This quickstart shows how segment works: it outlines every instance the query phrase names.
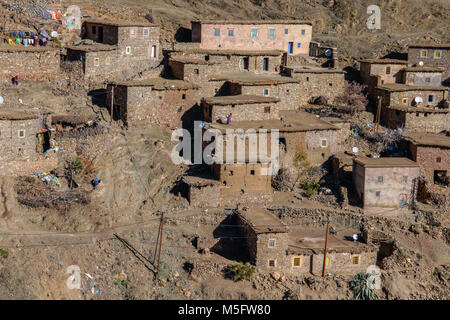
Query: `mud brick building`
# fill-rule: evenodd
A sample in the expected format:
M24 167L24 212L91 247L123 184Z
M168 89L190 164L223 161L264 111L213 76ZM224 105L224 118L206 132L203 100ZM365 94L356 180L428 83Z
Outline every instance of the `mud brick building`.
M226 123L228 114L232 114L232 121L250 121L276 119L279 117L278 103L280 100L272 97L248 95L235 95L231 96L219 96L202 99L201 106L202 110L203 120L209 122L213 122Z
M382 100L382 104L381 121L391 128L404 128L410 130L432 132L439 132L448 129L449 123L449 111L448 96L449 88L441 86L424 86L400 84L385 84L375 89L375 95L380 96Z
M121 76L123 73L128 76L132 76L144 70L147 70L158 66L162 58L161 47L159 42L160 32L159 26L151 23L127 22L113 22L93 20L88 20L83 23L82 34L82 38L92 40L95 43L89 43L83 42L79 45L70 46L67 49L66 61L83 61L83 70L85 78L97 82L109 80L113 77Z
M107 101L110 111L112 110L113 119L117 121L120 120L127 126L152 126L154 125L173 128L178 127L182 127L184 121L190 120L189 112L196 104L196 93L198 86L190 82L178 80L159 78L154 78L148 80L121 82L108 84L107 89Z
M227 91L228 94L233 95L252 95L278 98L280 100L281 110L294 110L300 108L300 98L303 92L300 87L299 81L293 78L279 75L266 75L242 72L238 72L236 73L222 73L211 78L212 81L225 81L224 87L223 91Z
M418 133L408 134L405 138L409 143L409 150L411 154L411 159L418 163L420 166L421 170L427 178L429 183L442 183L449 176L450 164L450 137L442 134Z
M394 59L365 59L360 61L360 72L361 78L363 82L368 88L368 92L371 96L373 93L375 88L381 85L395 83L403 83L403 69L408 65L408 61L404 60Z
M50 155L47 157L42 154L43 148L42 143L48 143L48 139L38 139L38 135L46 133L45 124L40 116L26 111L16 109L16 110L0 108L0 141L2 148L0 155L0 175L23 175L41 171L54 169L57 165L57 160Z
M228 50L259 50L263 49L272 50L281 50L290 54L296 55L301 54L308 55L312 34L312 22L293 20L265 20L251 21L241 20L237 21L209 20L203 21L192 21L192 42L199 43L199 47L203 49Z
M339 128L310 114L304 112L288 111L279 111L280 119L256 121L235 121L230 124L211 123L207 128L218 129L222 133L224 141L223 144L223 150L220 150L220 145L216 145L216 151L225 155L227 151L227 134L240 135L236 130L232 133L226 131L230 129L241 130L247 133L247 130L252 129L257 134L262 130L267 130L267 147L262 150L267 150L267 157L271 155L271 146L275 145L280 148L279 151L280 159L291 163L296 153L300 152L304 152L309 162L313 165L321 165L325 162L335 153L340 151L341 147L338 143ZM279 134L279 140L275 144L271 140L271 130L278 130ZM249 154L250 135L244 137L245 149L246 156ZM257 138L258 144L262 142ZM234 145L237 146L237 139Z
M433 86L440 86L442 83L442 75L445 69L436 67L408 67L403 69L403 79L402 83L409 85L426 86L426 85Z
M326 98L330 103L338 96L344 93L346 86L345 75L345 71L336 69L322 68L303 66L291 66L289 67L284 67L282 72L291 77L298 80L300 84L298 91L302 92L298 96L300 105L306 105L312 98L321 96Z
M373 207L396 208L402 208L414 202L417 191L418 178L420 173L419 166L416 162L406 158L366 158L360 157L353 160L353 180L357 195L361 200L364 208Z
M233 223L241 227L240 231L246 241L242 249L247 251L251 263L255 265L260 272L271 272L276 271L283 274L298 275L305 275L310 274L321 275L323 266L323 245L324 241L323 234L323 229L313 230L307 230L298 226L288 226L270 212L264 209L251 209L247 210L238 210L233 216ZM358 242L343 240L334 235L329 235L329 249L327 253L326 266L327 273L336 274L349 274L367 271L368 266L375 265L377 261L378 247Z
M34 81L45 80L53 80L59 78L60 70L60 50L56 48L46 47L34 47L18 45L8 45L6 46L0 45L0 65L2 66L0 72L0 82L11 82L13 77L17 75L19 76L19 80L30 80Z
M410 44L408 47L408 65L411 67L419 67L422 60L423 64L423 67L439 67L444 69L442 80L444 84L449 85L450 69L450 43L441 44L433 43L419 43L415 44Z

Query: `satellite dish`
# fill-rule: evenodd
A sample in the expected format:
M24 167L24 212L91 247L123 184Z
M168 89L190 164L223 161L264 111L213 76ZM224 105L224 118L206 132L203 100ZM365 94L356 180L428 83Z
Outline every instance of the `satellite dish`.
M424 65L424 62L423 61L419 61L419 65L422 66Z
M325 54L327 57L331 57L332 55L332 50L331 49L327 49L325 52Z
M2 96L0 96L0 104L3 104L4 100Z
M352 150L353 153L358 153L359 150L358 147L353 147Z
M417 103L422 103L423 101L422 97L418 96L414 98L414 101Z
M51 37L55 38L58 37L58 32L56 31L52 31L51 33Z
M352 238L353 238L354 241L357 241L359 237L358 234L353 234Z

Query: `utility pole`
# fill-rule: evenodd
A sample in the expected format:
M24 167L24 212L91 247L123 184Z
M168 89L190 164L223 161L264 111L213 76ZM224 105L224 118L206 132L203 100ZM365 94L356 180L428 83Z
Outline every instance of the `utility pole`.
M378 98L378 103L376 117L376 131L378 132L379 125L380 121L381 113L381 106L382 98L380 95Z
M326 271L326 262L327 256L328 242L329 226L330 222L330 218L328 215L327 220L326 233L325 238L324 255L323 265L323 269L322 276L325 277Z
M155 249L153 261L153 265L155 266L157 254L158 254L157 267L156 275L157 274L159 273L160 264L160 260L162 243L164 218L164 213L162 213L161 216L161 218L159 226L157 239Z

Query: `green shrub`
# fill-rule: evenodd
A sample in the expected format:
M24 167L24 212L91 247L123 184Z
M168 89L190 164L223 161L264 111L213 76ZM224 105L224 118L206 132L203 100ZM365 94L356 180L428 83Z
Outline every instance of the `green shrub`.
M25 181L31 184L35 184L39 181L38 180L37 176L31 175L33 176L27 176L25 179Z
M7 250L3 249L0 248L0 257L3 257L1 258L7 259L9 256L9 252Z
M74 158L76 159L73 159L68 168L70 171L76 174L80 174L84 169L84 164L82 160L78 158Z
M308 198L317 195L319 189L324 182L324 180L313 179L313 180L305 182L303 185L304 190L305 188L305 193Z
M360 273L355 276L355 278L350 282L349 286L353 293L355 299L364 300L376 300L379 298L378 297L374 289L369 287L369 282L368 280L371 275L370 273L364 274Z
M225 276L229 278L236 282L242 280L250 280L255 271L255 267L252 266L248 264L238 263L239 264L229 265L225 268Z

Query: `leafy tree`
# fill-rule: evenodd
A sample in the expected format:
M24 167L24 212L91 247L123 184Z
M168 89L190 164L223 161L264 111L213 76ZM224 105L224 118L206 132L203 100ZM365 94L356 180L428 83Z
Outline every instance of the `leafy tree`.
M225 268L225 276L229 278L236 282L242 280L250 280L255 271L255 267L248 264L238 263L239 264L229 265Z
M352 281L350 281L350 288L352 291L355 299L364 300L377 300L378 298L376 291L372 288L370 287L369 282L369 277L372 275L368 273L366 274L358 273Z

